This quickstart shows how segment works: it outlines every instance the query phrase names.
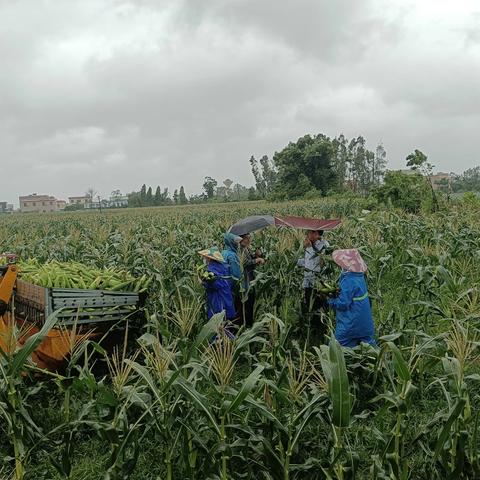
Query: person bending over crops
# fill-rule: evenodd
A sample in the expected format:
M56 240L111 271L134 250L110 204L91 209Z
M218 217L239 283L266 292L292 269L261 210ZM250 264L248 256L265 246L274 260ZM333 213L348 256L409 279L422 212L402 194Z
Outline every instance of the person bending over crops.
M375 346L374 331L374 325L365 277L367 267L358 250L354 249L334 250L332 257L335 263L342 268L339 284L339 292L337 297L329 299L328 304L336 311L336 324L335 337L342 346L353 348L363 342Z
M316 284L320 279L323 261L321 255L330 244L323 238L323 230L308 230L304 242L304 258L298 260L297 265L304 268L303 284L304 298L302 309L303 314L310 317L310 324L312 328L318 332L322 342L327 329L325 313L328 308L326 297L318 294L315 290Z
M261 255L261 251L258 249L253 253L250 248L251 240L251 235L249 233L241 235L240 250L240 257L243 270L243 280L242 289L244 293L244 297L240 303L239 308L241 313L241 317L247 327L253 326L254 316L255 291L251 284L254 279L256 266L265 264L265 260Z
M231 289L228 278L229 274L227 266L224 262L224 258L216 246L212 248L198 252L204 259L206 263L206 270L202 275L202 282L206 292L207 302L207 316L209 320L214 315L223 311L225 312L226 319L230 320L236 317L236 313Z

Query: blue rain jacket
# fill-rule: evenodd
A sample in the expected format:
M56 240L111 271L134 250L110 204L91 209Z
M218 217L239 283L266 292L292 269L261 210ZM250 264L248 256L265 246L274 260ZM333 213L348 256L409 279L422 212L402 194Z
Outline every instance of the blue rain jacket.
M228 270L227 265L216 261L210 261L207 267L207 270L215 275L214 279L210 281L204 281L203 284L206 291L207 299L207 316L209 320L214 314L224 311L227 319L232 319L236 317L236 314L231 287L228 278Z
M235 242L235 235L231 233L227 232L224 236L225 249L222 251L222 255L228 267L228 275L231 277L230 280L231 285L233 285L241 279L242 273L240 264L239 253L239 248L238 243Z
M374 327L370 303L364 273L342 272L339 283L340 293L337 298L329 299L328 303L336 310L336 325L335 336L341 345L352 348L363 342L376 346L374 335Z

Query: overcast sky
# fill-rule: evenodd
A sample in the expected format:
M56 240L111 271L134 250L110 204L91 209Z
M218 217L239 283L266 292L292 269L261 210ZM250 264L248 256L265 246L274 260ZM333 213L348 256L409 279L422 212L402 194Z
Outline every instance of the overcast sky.
M92 185L106 197L116 187L127 193L146 183L173 189L183 184L187 194L200 192L204 175L253 184L248 162L250 155L270 155L305 133L364 135L371 149L381 140L388 153L391 168L403 168L405 156L416 147L425 152L440 171L461 171L480 163L477 140L480 132L480 2L476 0L107 0L0 0L0 156L2 185L0 199L18 203L18 195L34 192L53 194L60 198L82 194Z

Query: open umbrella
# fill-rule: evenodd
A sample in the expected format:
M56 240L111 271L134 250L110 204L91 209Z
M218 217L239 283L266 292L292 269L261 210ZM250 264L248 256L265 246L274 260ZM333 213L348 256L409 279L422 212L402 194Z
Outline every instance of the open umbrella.
M242 235L256 231L267 227L275 224L275 217L268 215L254 215L245 218L236 223L230 227L229 232L236 235Z
M312 218L293 216L287 216L283 217L275 217L275 226L284 226L292 228L307 230L331 230L337 227L341 223L341 219L330 219L324 220Z
M308 230L331 230L337 227L342 221L338 219L334 219L324 220L312 218L292 216L279 217L275 217L268 215L255 215L244 218L230 227L229 232L230 232L236 235L242 235L256 231L273 225L281 227L287 227Z

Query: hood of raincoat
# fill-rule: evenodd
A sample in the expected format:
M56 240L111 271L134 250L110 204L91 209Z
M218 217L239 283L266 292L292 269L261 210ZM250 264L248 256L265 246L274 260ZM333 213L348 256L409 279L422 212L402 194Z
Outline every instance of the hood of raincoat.
M239 244L242 239L242 238L229 232L228 232L224 234L224 243L227 250L231 250L235 252L237 252L239 247Z

